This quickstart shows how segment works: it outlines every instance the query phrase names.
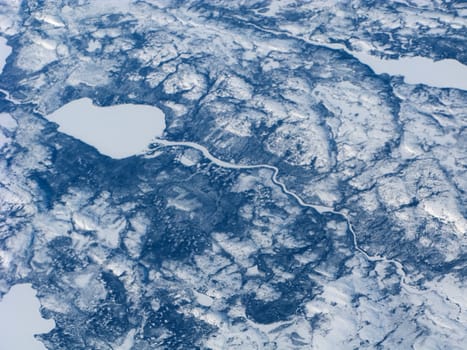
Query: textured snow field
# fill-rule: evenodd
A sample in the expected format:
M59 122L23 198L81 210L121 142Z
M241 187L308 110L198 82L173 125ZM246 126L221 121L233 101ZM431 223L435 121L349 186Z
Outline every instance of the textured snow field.
M162 136L165 126L164 114L159 108L149 106L129 104L106 107L95 106L90 99L84 98L69 103L45 118L59 124L59 130L84 142L94 147L102 154L118 159L125 158L139 153L145 149L153 138Z
M54 319L57 327L43 339L48 348L129 349L178 348L245 349L441 349L463 349L467 333L465 262L467 221L465 212L466 168L465 66L467 59L461 44L466 11L439 2L289 1L260 2L196 1L181 2L108 0L75 2L74 7L48 0L23 12L14 0L0 8L0 31L13 38L14 59L4 69L0 87L10 95L0 117L0 214L7 213L5 222L0 221L0 232L6 243L0 245L0 288L3 293L13 284L34 281L44 313ZM114 161L56 131L56 126L33 114L32 110L59 124L59 130L95 147L102 154L119 159L142 153L153 138L162 137L145 156ZM355 235L349 235L346 219L351 222ZM229 213L227 223L220 220L222 212ZM254 164L268 164L261 170Z

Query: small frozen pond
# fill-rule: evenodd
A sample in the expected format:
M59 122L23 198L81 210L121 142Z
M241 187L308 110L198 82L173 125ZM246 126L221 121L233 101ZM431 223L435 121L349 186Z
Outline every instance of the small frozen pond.
M124 158L143 152L154 138L162 136L165 128L165 115L159 108L145 105L125 104L106 107L95 106L89 98L83 98L67 104L46 117L59 125L58 130L74 137L94 147L102 154L118 159Z
M39 341L34 338L34 334L46 333L52 330L55 326L54 320L46 320L42 318L39 311L40 303L36 297L36 293L30 284L17 284L12 287L9 292L5 295L0 303L0 349L11 350L16 349L39 350L46 350L45 346Z

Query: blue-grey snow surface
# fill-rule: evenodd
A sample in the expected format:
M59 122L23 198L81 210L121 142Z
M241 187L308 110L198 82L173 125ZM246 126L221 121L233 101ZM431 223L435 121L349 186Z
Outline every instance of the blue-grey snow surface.
M394 60L405 57L421 57L467 64L467 3L447 0L309 0L0 0L0 34L11 48L0 78L0 296L17 283L30 283L37 292L43 317L55 320L55 329L39 337L47 349L214 349L465 349L467 338L467 90L407 83L400 75L377 74L351 52ZM137 104L155 106L165 112L166 132L145 153L121 159L110 158L84 142L58 131L58 125L44 118L65 105L80 98L91 98L96 105Z

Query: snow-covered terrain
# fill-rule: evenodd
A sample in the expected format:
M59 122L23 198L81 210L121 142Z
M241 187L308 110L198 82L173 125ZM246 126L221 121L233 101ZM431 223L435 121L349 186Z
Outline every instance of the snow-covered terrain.
M40 337L47 349L462 349L467 341L467 207L467 91L465 85L467 5L452 1L214 1L111 0L23 1L0 3L0 31L12 49L0 79L0 295L18 283L30 283L37 292L43 317L55 320L55 329ZM125 135L117 142L103 136L110 125L114 127L123 107ZM418 74L419 62L433 64L433 72ZM140 119L149 110L151 125ZM139 141L131 151L125 140ZM137 110L129 125L126 116Z

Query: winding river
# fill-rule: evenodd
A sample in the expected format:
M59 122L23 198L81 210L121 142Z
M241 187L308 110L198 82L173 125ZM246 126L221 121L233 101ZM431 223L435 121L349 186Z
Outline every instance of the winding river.
M425 292L407 283L407 276L401 263L394 259L389 259L383 256L377 255L371 255L359 246L357 236L351 224L349 217L345 214L332 208L313 204L305 202L300 196L288 189L284 182L279 179L279 170L277 167L267 164L245 165L227 162L217 158L204 146L197 143L185 141L170 141L162 139L155 139L152 145L158 145L163 148L166 147L182 147L194 149L202 153L202 155L213 163L223 168L243 170L254 169L267 169L272 171L271 179L274 184L280 187L283 193L294 198L300 206L314 209L320 213L333 213L343 218L347 224L348 230L352 236L354 248L368 261L373 262L379 262L393 264L401 278L401 285L407 292L415 294L424 294ZM144 156L150 158L151 154L145 152Z

